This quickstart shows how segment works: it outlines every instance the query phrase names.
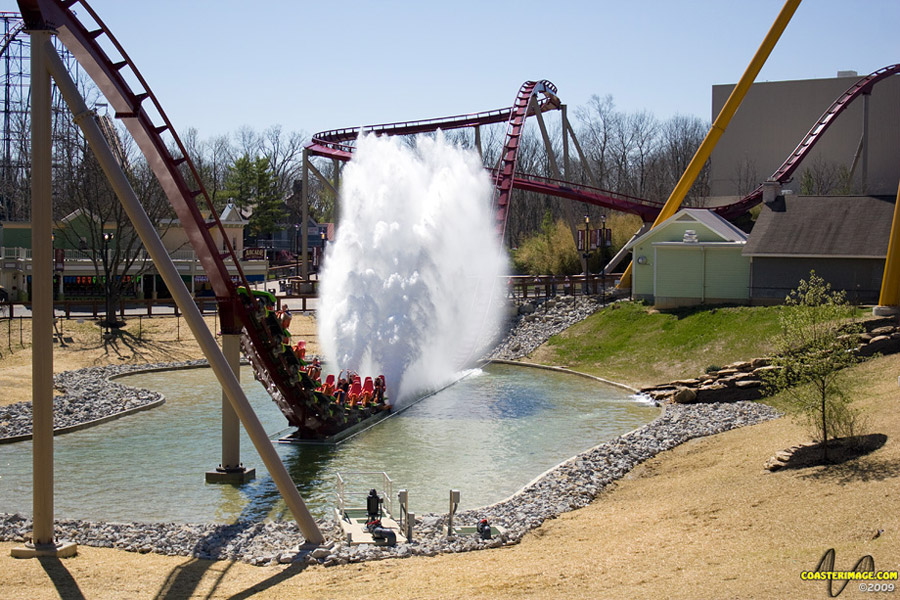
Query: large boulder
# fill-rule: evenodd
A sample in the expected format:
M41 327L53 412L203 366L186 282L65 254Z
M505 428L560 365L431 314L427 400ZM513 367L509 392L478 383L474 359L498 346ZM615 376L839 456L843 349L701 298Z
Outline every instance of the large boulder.
M697 398L697 393L693 389L686 387L679 387L672 397L672 402L678 404L687 404L695 402Z

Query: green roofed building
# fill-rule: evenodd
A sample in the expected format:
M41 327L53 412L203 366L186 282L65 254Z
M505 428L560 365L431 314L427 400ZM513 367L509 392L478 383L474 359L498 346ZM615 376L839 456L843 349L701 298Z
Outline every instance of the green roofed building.
M659 308L669 308L706 304L749 303L750 259L741 254L748 238L745 233L716 214L704 209L685 208L681 210L658 226L628 244L633 253L632 294L634 299L648 302Z

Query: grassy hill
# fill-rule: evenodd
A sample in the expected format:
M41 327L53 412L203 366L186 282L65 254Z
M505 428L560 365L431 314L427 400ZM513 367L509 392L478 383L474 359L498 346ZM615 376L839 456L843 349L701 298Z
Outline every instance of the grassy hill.
M709 307L685 309L663 313L650 309L641 303L621 302L605 308L553 338L529 357L532 361L562 366L637 386L696 376L709 367L766 355L771 352L780 329L778 316L784 307Z

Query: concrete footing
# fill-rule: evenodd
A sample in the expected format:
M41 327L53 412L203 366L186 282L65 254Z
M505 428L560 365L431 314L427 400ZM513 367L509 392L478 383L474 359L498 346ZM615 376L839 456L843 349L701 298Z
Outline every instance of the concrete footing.
M896 316L900 311L900 307L894 306L875 306L872 311L874 316L880 316L884 317L889 316Z
M28 558L45 557L68 558L77 555L77 543L64 541L60 542L47 544L37 544L27 543L23 546L11 548L11 557L16 558Z
M255 479L255 468L250 468L240 467L236 469L226 469L218 468L215 470L206 472L205 477L206 483L217 483L239 485L243 484Z

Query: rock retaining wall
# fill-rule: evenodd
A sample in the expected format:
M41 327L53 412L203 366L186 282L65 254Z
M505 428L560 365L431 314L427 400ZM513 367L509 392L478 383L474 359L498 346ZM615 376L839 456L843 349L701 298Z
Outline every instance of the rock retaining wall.
M750 361L735 362L692 379L679 380L668 383L642 388L639 392L661 403L669 402L679 404L748 401L763 398L763 379L766 371L777 368L771 365L768 358L757 358ZM859 342L856 349L858 356L869 357L879 354L884 355L900 352L900 329L893 318L886 319L874 319L863 322L864 332L859 335Z

